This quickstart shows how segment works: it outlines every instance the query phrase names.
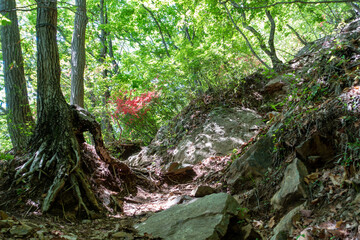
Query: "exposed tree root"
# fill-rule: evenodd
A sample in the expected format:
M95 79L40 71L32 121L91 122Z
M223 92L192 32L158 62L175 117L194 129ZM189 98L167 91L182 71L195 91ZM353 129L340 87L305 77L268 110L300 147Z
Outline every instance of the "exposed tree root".
M110 209L111 202L119 209L119 201L112 196L111 192L117 193L124 192L121 196L135 191L136 178L127 165L112 157L107 150L102 139L100 126L92 115L83 109L76 106L70 106L71 115L72 117L70 125L62 124L58 121L52 128L47 131L38 131L33 138L34 143L30 150L31 156L23 165L18 168L15 174L16 184L23 182L29 182L32 189L36 188L35 195L30 197L39 197L46 194L46 196L42 202L42 212L48 212L54 207L63 211L70 209L84 214L88 217L92 217L92 212L99 212L104 208ZM92 151L84 142L82 133L88 130L92 135L94 140L96 153L91 153L86 156L86 151ZM57 207L55 203L59 203Z

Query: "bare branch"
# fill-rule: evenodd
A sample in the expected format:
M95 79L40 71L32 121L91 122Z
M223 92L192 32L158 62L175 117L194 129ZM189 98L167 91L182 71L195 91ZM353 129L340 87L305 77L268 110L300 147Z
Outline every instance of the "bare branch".
M304 4L318 4L337 3L349 3L358 2L358 0L341 0L315 1L310 1L312 2L301 0L293 0L295 1L283 2L276 2L272 4L255 7L252 7L242 6L236 3L232 2L232 5L235 7L245 9L259 9L273 7L278 5L293 4L299 3Z
M292 27L288 24L287 25L289 28L297 37L302 44L305 45L307 44L307 41L301 37L299 33Z
M232 22L237 31L242 35L245 40L247 45L253 54L263 65L269 69L271 69L258 55L254 50L251 44L246 36L237 25L233 19L231 14L226 5L226 3L220 3L223 5L227 12L228 16Z
M151 16L155 22L159 30L162 40L163 43L168 57L170 57L170 56L167 45L165 41L161 27L159 23L155 17L153 13L150 9L146 8L144 4L142 4L142 7L147 11L148 11Z

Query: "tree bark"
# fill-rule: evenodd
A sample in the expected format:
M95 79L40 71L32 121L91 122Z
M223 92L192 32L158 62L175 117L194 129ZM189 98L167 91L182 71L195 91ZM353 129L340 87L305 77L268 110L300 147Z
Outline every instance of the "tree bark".
M270 56L269 56L272 62L274 70L278 72L279 72L284 68L284 64L277 56L274 40L275 36L276 26L275 22L269 10L265 10L266 15L269 21L271 26L270 31L270 33L268 41L268 45L270 49Z
M84 73L86 60L85 43L85 39L86 25L88 20L86 13L86 0L76 0L77 11L76 11L74 23L74 31L72 39L71 60L71 94L70 103L75 104L83 108L84 108Z
M102 97L102 103L105 110L103 110L101 114L102 114L101 127L103 131L104 135L104 139L106 143L111 142L115 140L114 132L107 109L107 105L109 101L110 96L110 92L109 87L106 83L106 88L103 96ZM101 44L99 63L104 63L108 52L107 36L109 35L105 30L104 28L101 28L100 40ZM105 0L100 0L100 25L104 25L108 23L107 13ZM102 73L102 79L106 79L108 76L109 69L104 69Z
M116 61L114 56L113 47L112 40L110 36L109 37L109 55L112 61L112 74L115 75L117 74L119 70L119 66Z
M22 151L26 148L34 122L30 108L27 93L23 59L21 47L21 43L17 17L15 0L0 0L0 6L1 14L11 20L10 25L1 26L1 39L5 85L7 118L8 129L13 146L16 151Z

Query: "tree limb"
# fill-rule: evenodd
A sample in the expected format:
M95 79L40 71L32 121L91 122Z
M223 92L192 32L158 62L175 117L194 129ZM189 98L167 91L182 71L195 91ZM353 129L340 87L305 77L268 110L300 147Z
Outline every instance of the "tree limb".
M232 2L232 4L237 6L237 8L248 9L259 9L273 7L278 5L293 4L299 3L304 4L317 4L336 3L349 3L358 2L358 0L340 0L316 1L308 2L310 1L298 0L293 0L295 1L285 2L276 2L272 4L255 7L239 6L241 5ZM219 3L223 4L222 2Z
M271 25L270 34L268 41L268 43L270 50L271 55L269 57L271 58L273 65L273 69L274 67L277 71L280 70L281 70L283 64L281 60L277 57L274 41L276 27L275 22L269 10L267 9L266 8L265 12L268 19Z
M247 45L253 54L266 68L271 69L258 55L254 50L245 34L244 34L234 21L231 14L226 5L226 3L223 3L219 2L223 5L227 12L228 16L232 22L237 31L242 35L245 40Z
M297 37L302 44L305 45L307 44L307 41L301 37L297 31L288 24L287 25L289 28Z
M159 23L155 17L152 11L146 7L145 6L143 3L142 6L148 13L149 11L149 13L155 22L159 30L160 36L161 34L162 41L164 45L166 52L167 56L170 57L170 56L167 45L165 41L163 33L161 27Z

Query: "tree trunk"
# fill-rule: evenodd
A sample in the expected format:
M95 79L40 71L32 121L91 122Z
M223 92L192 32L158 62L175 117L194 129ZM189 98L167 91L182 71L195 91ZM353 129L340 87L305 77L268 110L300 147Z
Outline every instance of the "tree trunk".
M77 10L75 15L74 26L74 31L72 40L71 59L71 94L70 103L75 104L83 108L84 108L84 72L86 59L85 46L85 39L86 25L88 20L86 13L86 0L76 0Z
M107 109L107 105L110 97L110 93L108 85L106 83L106 89L104 94L102 97L102 103L105 110L103 110L101 114L102 114L101 127L103 131L104 135L104 139L106 143L111 142L115 140L114 132ZM102 27L101 31L100 38L101 45L99 62L104 64L107 53L108 53L107 40L108 33ZM107 13L105 0L100 0L100 24L103 25L107 24L108 20L107 17ZM108 76L108 69L104 69L102 73L103 80L104 78L105 80Z
M1 26L1 40L3 61L6 98L6 110L8 115L7 120L9 132L13 146L16 151L23 151L27 146L31 130L34 124L34 120L33 120L29 105L24 72L24 66L21 47L21 43L18 24L17 15L15 10L16 6L15 0L0 0L0 6L1 14L11 20L11 24L3 26Z
M66 102L60 87L60 70L58 49L56 40L57 26L57 0L43 0L37 2L37 83L38 87L37 110L38 121L31 141L30 158L19 168L15 175L17 184L23 181L29 181L30 191L35 193L37 198L43 194L47 195L42 203L42 211L47 212L55 205L64 204L63 209L70 211L69 204L75 212L82 214L86 212L86 216L91 217L93 211L98 211L102 209L100 202L101 197L93 192L97 182L93 180L96 170L96 166L90 162L84 163L80 149L84 146L75 136L85 131L89 131L93 134L96 152L100 158L108 167L106 173L107 181L118 183L117 188L121 185L118 176L131 175L130 169L124 164L120 163L109 155L102 141L101 131L99 126L93 117L83 109L74 106L70 107Z
M272 62L273 67L275 71L279 72L283 70L285 66L283 62L277 57L274 40L275 36L276 26L275 22L269 10L265 10L266 14L267 17L270 22L271 27L270 29L270 33L268 41L268 45L270 50L270 56L269 56Z
M117 75L119 70L119 66L116 61L114 56L113 47L112 40L110 36L109 37L109 55L112 60L112 75Z

